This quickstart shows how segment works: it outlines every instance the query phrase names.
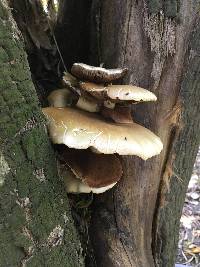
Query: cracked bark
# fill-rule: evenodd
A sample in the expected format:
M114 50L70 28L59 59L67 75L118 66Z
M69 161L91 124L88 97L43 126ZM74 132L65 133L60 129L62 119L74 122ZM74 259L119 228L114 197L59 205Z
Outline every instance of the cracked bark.
M68 47L73 43L73 48L69 53L65 50L64 58L66 62L82 61L80 54L85 52L84 57L85 61L95 65L103 63L105 67L128 67L130 71L128 76L124 79L123 83L130 83L152 90L158 97L158 104L140 104L133 107L134 120L151 129L160 136L164 144L164 149L161 155L145 162L135 157L123 157L123 178L117 186L105 194L96 197L92 210L92 219L90 227L90 234L93 245L97 266L115 267L119 266L150 267L157 266L170 267L174 264L178 235L179 220L187 186L199 143L200 118L199 107L200 96L199 53L200 34L198 10L200 1L154 1L143 1L93 0L87 14L90 14L91 22L89 39L81 38L85 33L77 28L76 17L71 14L73 22L70 28L65 24L65 31L75 32L80 36L77 46L74 40L68 39ZM68 1L62 1L65 7L60 24L68 17ZM76 6L76 12L82 11L82 19L86 11ZM84 45L89 43L90 49L88 55ZM81 20L81 25L86 27L85 21ZM61 44L64 48L65 41ZM88 34L88 27L85 32Z
M77 233L74 227L63 183L58 176L56 169L56 163L54 154L46 132L45 121L41 112L36 94L35 89L32 83L27 60L22 41L22 37L16 26L12 17L6 1L0 0L0 115L0 210L0 266L6 267L10 266L14 267L21 266L42 266L66 266L77 267L84 266L81 248Z

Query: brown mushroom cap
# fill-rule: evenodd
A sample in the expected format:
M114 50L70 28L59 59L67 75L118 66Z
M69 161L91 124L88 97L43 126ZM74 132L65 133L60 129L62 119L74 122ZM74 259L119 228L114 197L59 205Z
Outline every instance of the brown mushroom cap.
M65 165L69 166L72 171L77 178L81 179L83 183L87 184L90 188L99 188L108 186L117 182L121 178L122 174L122 167L120 161L116 155L96 154L89 150L84 150L70 149L65 146L62 146L60 156L62 161Z
M43 113L47 116L48 122L48 126L50 137L53 143L58 144L64 144L71 148L86 149L90 147L101 153L108 154L112 154L116 153L122 155L136 155L145 160L160 153L163 147L161 140L153 133L149 130L135 123L129 124L117 124L104 121L99 116L86 112L70 108L56 108L50 107L48 108L43 108Z
M110 85L106 86L102 85L98 85L94 83L85 82L81 82L80 84L80 88L85 91L86 91L95 97L102 100L106 99L110 99L111 101L118 102L128 101L131 102L152 101L156 101L157 97L151 92L145 89L131 85Z
M102 193L112 188L116 183L114 183L104 187L94 188L90 187L86 184L84 183L73 174L72 171L67 168L62 168L62 170L60 172L61 177L63 177L65 183L66 191L69 193L90 193L92 192L96 194Z
M110 82L124 77L126 74L128 70L127 68L111 69L107 69L100 67L96 67L92 66L82 63L74 63L71 69L71 73L78 78L82 80L85 80L98 83Z
M132 115L131 114L131 110L130 106L120 106L117 104L114 109L106 108L108 107L103 107L101 110L101 115L105 118L111 119L115 122L120 123L133 123Z

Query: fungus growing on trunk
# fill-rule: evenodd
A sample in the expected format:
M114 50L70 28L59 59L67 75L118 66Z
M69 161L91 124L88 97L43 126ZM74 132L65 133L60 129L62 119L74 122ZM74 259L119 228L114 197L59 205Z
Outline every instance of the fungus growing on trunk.
M67 88L62 88L64 89L60 89L54 90L52 91L47 98L49 105L53 107L65 107L73 105L74 102L75 104L78 100L77 96L70 90Z
M67 192L75 193L92 192L96 193L103 192L109 189L114 186L121 177L122 173L122 167L119 158L115 155L96 154L87 149L87 150L70 149L65 146L59 149L60 161L60 171L64 177L66 185ZM69 167L73 174L69 175L65 175L66 171L66 167Z
M47 116L49 133L51 139L54 144L64 144L71 148L82 149L93 148L96 152L107 154L132 155L136 155L145 160L160 153L163 147L162 143L158 137L148 129L133 122L132 124L119 124L105 121L99 116L86 112L67 107L65 108L58 108L50 107L43 109L43 113Z
M94 98L89 95L87 96L88 95L83 96L85 95L81 96L80 96L77 103L76 102L76 107L77 107L83 110L90 112L99 112L100 110L100 106L97 100L96 102L96 99L92 99Z
M79 79L93 82L100 83L108 82L109 83L115 80L117 80L124 77L127 73L128 69L127 68L111 69L107 69L100 67L96 67L92 66L82 63L74 63L71 69L71 73Z
M75 63L71 71L77 78L66 72L63 79L70 90L62 89L54 91L48 97L49 102L52 107L44 108L43 113L47 116L49 134L53 144L62 145L62 150L59 151L60 163L60 173L65 180L67 192L76 193L101 193L113 187L122 176L122 166L118 155L135 155L140 157L145 160L160 153L163 147L161 140L154 133L142 126L133 122L130 104L147 101L156 101L157 97L151 92L142 88L130 85L111 85L107 84L112 81L123 77L126 73L128 69L115 69L109 70L99 67L95 67L80 63ZM87 81L85 82L79 81L78 78ZM71 97L77 101L71 101ZM100 114L91 114L97 112Z
M151 92L143 88L131 85L110 85L106 86L93 83L85 82L81 82L80 84L80 88L85 91L89 93L95 97L102 100L108 99L112 102L116 103L123 102L137 102L156 101L157 97Z
M82 96L78 96L78 95L73 93L70 89L66 88L62 88L64 89L60 89L54 90L52 91L47 98L49 105L49 106L56 107L60 107L75 106L83 110L85 110L91 112L99 112L100 110L100 106L99 101L98 101L90 95L84 94Z

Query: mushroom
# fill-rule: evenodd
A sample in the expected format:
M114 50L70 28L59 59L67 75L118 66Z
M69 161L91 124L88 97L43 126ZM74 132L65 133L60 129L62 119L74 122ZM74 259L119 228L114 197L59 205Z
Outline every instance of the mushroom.
M119 158L115 155L94 154L89 150L84 150L70 149L65 146L62 146L60 151L61 163L60 167L61 175L64 179L66 183L67 192L86 193L92 192L95 193L101 193L109 189L115 185L122 175L122 167ZM66 168L66 164L70 169L74 175L65 176Z
M88 82L81 82L80 84L80 88L85 91L89 93L98 99L99 99L103 100L108 99L111 101L116 103L121 102L135 102L156 101L157 97L151 92L143 88L131 85L110 85L106 86Z
M49 105L55 107L64 107L72 105L73 102L77 102L78 99L76 95L71 92L68 88L62 88L64 89L60 89L54 90L52 91L47 98Z
M76 106L81 109L84 110L91 112L99 112L100 109L98 101L90 95L89 95L86 93L81 96L78 96L75 94L70 90L66 88L62 88L64 89L58 89L51 92L47 98L48 100L49 105L53 107L59 107Z
M58 108L51 107L47 108L43 108L43 113L47 116L49 133L51 139L54 144L64 144L70 148L83 149L91 148L95 151L106 154L112 154L116 153L120 155L136 155L145 160L160 153L163 147L161 140L156 135L146 128L135 123L123 124L112 123L105 121L98 116L90 113L68 107L64 108Z
M82 63L74 63L71 69L71 73L79 79L93 82L100 83L108 82L109 83L113 81L124 77L126 74L128 70L127 68L110 69L106 69L101 67L96 67L92 66Z
M67 193L90 193L92 192L97 194L102 193L112 188L116 183L116 182L104 187L96 188L91 187L84 183L79 179L76 178L71 171L65 168L61 173L61 175L64 179L65 184Z
M100 110L100 106L97 100L89 95L90 96L86 95L82 95L84 96L80 96L77 103L76 102L76 107L77 107L83 110L90 112L99 112Z
M68 85L67 86L77 87L79 82L76 78L77 77L75 77L68 72L67 71L65 72L64 73L63 77L62 82L64 86Z

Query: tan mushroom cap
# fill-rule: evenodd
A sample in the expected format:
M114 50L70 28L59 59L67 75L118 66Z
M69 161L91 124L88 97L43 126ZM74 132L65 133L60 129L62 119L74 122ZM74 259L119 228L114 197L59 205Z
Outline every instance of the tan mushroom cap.
M47 99L50 106L57 107L64 107L69 106L73 103L72 102L76 100L76 96L67 88L65 88L61 89L54 90L48 95Z
M136 155L145 160L160 153L163 147L161 140L153 133L149 130L135 123L129 124L117 124L104 121L99 116L70 108L55 108L52 107L48 108L44 108L43 113L47 116L48 122L48 126L50 137L53 143L58 144L64 144L71 148L86 149L90 147L98 152L106 154L112 154L116 153L122 155Z
M117 182L121 178L122 174L122 167L119 158L115 155L96 154L89 150L84 150L70 149L63 145L60 149L61 150L59 154L61 158L61 163L68 166L77 178L81 179L83 183L87 185L92 188L99 188L106 187Z
M131 101L137 102L144 101L142 102L149 101L156 101L157 97L151 92L143 88L131 85L110 85L106 86L102 85L98 85L94 83L85 82L81 82L80 84L80 88L85 91L86 91L97 98L101 99L105 99L107 98L112 100L116 102Z
M96 99L91 96L88 93L88 96L84 95L80 96L77 103L76 102L76 107L77 107L83 110L90 112L99 112L100 108L100 106Z

